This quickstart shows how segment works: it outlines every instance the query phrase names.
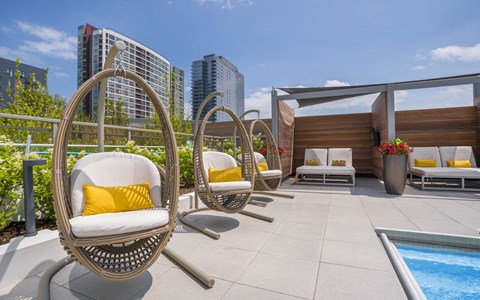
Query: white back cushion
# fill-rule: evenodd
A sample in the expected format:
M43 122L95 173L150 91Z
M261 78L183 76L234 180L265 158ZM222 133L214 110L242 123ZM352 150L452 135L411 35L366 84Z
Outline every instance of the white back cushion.
M106 152L87 155L76 162L73 168L70 179L71 191L71 200L72 212L74 217L83 215L85 200L82 188L84 184L90 184L100 186L123 186L148 182L150 183L150 196L155 207L161 207L161 181L160 176L156 167L150 160L140 155L115 152Z
M473 150L471 146L442 146L444 147L439 147L439 150L441 158L441 162L443 167L448 167L447 160L469 160L472 165L472 167L476 168L477 167L473 152Z
M208 152L203 152L203 159L204 169L207 179L206 177L207 181L209 177L208 174L208 170L209 168L220 169L225 169L237 167L237 163L236 163L234 158L228 154L220 152L206 151Z
M262 162L266 162L266 158L261 154L257 152L254 152L254 155L256 163Z
M305 149L305 153L304 164L305 166L307 164L307 160L319 160L320 162L320 166L326 166L327 164L327 149L315 149L311 148L313 149Z
M437 147L414 147L412 148L413 152L409 153L408 156L409 168L415 167L415 159L435 159L436 161L436 167L442 167L441 162L439 150Z
M345 160L346 162L346 166L352 166L352 149L350 148L329 148L328 151L328 166L331 166L333 160Z

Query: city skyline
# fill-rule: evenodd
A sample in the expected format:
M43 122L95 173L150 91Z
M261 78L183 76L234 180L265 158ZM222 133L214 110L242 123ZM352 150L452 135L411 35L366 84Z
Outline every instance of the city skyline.
M49 89L52 94L58 93L69 99L76 89L76 29L79 24L90 23L102 28L110 28L143 43L163 55L181 69L188 70L193 61L209 53L217 53L229 58L245 75L246 110L260 108L263 117L269 116L271 87L354 85L402 81L476 73L480 66L480 39L477 32L480 20L476 15L480 4L476 1L408 1L396 2L374 1L328 1L218 0L148 1L139 5L124 0L100 3L87 0L81 3L57 1L39 2L4 3L4 11L15 11L0 20L0 56L9 59L20 57L22 62L41 68L49 67ZM459 87L413 91L397 94L397 110L408 109L472 105L471 88ZM318 106L308 110L296 109L296 115L332 114L370 111L371 97L361 97ZM190 100L190 89L186 86L185 101Z

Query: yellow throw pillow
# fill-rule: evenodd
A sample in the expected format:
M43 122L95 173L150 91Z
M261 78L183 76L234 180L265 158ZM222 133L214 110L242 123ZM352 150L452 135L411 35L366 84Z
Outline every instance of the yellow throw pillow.
M208 170L209 178L209 182L225 182L238 181L242 181L242 171L241 167L233 167L235 168L223 169L217 169L209 168Z
M418 167L437 167L435 159L415 159L415 166Z
M268 169L268 167L267 162L261 162L257 163L258 168L260 172L267 171Z
M85 206L83 214L85 216L106 213L120 212L153 208L152 201L150 197L150 182L145 182L147 183L124 186L116 186L110 187L98 186L87 184L82 186L85 198Z
M332 166L346 166L346 161L344 160L332 160Z
M306 160L306 165L309 166L320 166L320 160L314 159L307 160L309 159Z
M471 162L468 160L458 160L460 161L447 160L448 167L459 168L472 168Z

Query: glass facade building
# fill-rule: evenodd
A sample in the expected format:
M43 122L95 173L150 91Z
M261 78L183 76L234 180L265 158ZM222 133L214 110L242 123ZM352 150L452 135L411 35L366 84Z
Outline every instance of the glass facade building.
M78 27L78 51L77 84L79 86L94 74L102 70L104 64L109 51L116 41L124 41L126 49L122 54L118 54L114 61L113 66L117 66L121 63L125 69L135 72L148 82L163 102L168 111L170 103L170 91L173 99L174 95L183 101L174 101L181 108L175 109L183 111L183 102L184 84L183 77L172 85L172 72L183 73L183 71L175 67L164 57L138 42L110 29L98 29L88 24ZM106 97L115 103L122 102L126 112L131 119L152 118L154 109L143 90L130 80L122 78L109 78L107 84ZM87 114L95 117L96 113L95 108L99 95L99 85L93 89L85 103L84 110Z
M223 57L212 54L204 56L203 60L194 61L192 64L192 110L194 119L201 103L207 95L215 91L221 91L225 93L223 99L219 98L215 98L211 100L202 113L201 120L207 111L217 105L221 105L223 100L223 105L233 110L239 116L245 111L244 86L244 76L238 71L237 67ZM209 121L214 122L225 121L229 121L230 117L226 114L221 112L210 117Z

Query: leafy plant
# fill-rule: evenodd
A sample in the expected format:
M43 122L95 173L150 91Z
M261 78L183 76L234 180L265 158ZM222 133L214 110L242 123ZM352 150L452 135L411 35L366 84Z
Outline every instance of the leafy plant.
M397 138L395 140L391 141L386 141L380 144L377 148L383 156L384 155L402 155L407 154L413 151L405 141L401 139Z

